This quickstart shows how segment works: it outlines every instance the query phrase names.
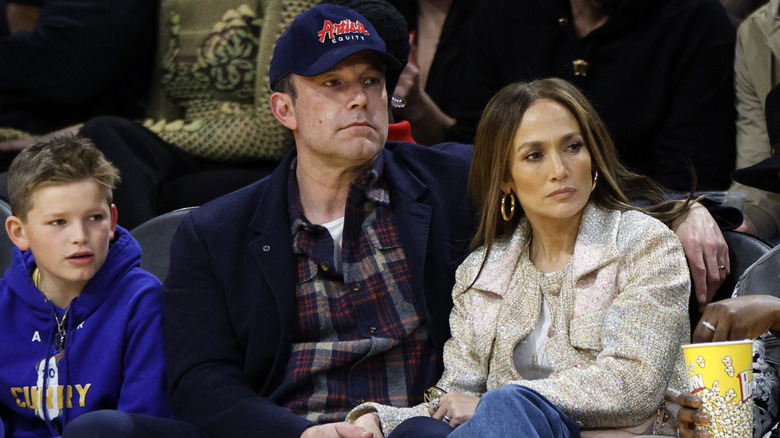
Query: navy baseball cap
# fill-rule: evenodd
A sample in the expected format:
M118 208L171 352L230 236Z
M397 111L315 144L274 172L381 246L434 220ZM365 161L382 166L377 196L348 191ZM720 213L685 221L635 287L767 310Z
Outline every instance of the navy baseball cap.
M368 20L353 10L342 6L330 4L319 4L298 15L278 39L270 66L270 85L272 89L281 77L289 73L293 73L302 76L314 76L324 73L346 58L361 51L370 50L376 53L386 64L386 77L391 80L401 74L401 63L387 51L384 42Z

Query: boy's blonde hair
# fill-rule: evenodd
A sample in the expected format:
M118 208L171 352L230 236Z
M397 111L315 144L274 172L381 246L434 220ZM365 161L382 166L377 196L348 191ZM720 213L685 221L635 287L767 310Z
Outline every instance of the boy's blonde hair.
M91 178L104 187L107 204L111 204L113 200L113 190L120 181L119 171L94 145L88 138L70 135L61 135L35 144L25 149L13 160L8 172L8 192L13 215L25 220L32 207L34 190L44 186L72 183Z

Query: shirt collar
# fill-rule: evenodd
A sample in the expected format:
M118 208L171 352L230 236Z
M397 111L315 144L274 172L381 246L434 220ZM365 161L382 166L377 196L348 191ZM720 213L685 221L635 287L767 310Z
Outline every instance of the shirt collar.
M375 160L371 167L353 181L350 187L350 193L355 190L361 190L367 199L382 205L389 205L390 200L388 191L386 185L382 183L382 179L384 167L384 157L381 152ZM289 215L291 222L291 230L294 236L302 227L311 230L319 226L312 225L303 213L298 194L299 189L296 176L297 156L291 162L288 174L287 194Z

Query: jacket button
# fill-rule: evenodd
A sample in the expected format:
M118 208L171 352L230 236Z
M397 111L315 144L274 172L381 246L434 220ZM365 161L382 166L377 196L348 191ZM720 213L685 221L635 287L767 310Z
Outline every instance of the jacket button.
M583 76L583 77L587 76L588 69L589 67L589 63L583 59L574 59L573 62L573 66L574 76Z
M361 288L361 287L360 283L355 282L351 284L351 290L356 292L360 290Z
M552 284L550 288L550 293L554 296L559 296L562 288L563 287L559 284Z
M324 262L320 264L320 269L325 272L329 271L330 267L330 265L326 262Z
M378 331L378 330L375 326L371 326L368 331L372 334L376 334Z

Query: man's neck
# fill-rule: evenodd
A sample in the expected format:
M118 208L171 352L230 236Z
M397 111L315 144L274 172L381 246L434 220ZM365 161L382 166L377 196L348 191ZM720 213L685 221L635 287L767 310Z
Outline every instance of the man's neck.
M621 1L606 7L602 2L594 0L570 0L575 31L580 38L584 37L605 24L614 13L617 10L625 4L625 1Z
M344 216L346 205L351 183L366 168L350 168L342 169L324 168L320 166L304 165L299 161L296 170L296 176L298 185L300 205L307 220L313 224L324 224L340 218Z

